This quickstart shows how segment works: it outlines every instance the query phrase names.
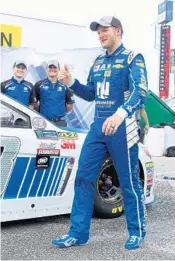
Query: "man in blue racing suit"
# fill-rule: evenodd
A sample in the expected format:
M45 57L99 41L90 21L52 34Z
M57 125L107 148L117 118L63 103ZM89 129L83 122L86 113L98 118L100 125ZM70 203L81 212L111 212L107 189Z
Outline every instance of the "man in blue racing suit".
M138 248L142 243L146 233L145 228L144 195L139 176L138 145L138 134L137 125L134 114L141 104L145 103L147 92L147 76L144 59L141 54L134 54L132 51L126 50L121 41L123 31L121 23L116 17L103 17L100 21L91 23L90 27L92 31L97 31L102 46L107 52L103 55L97 57L90 71L87 86L80 83L77 79L73 79L67 67L60 73L60 79L72 89L76 95L88 101L95 101L96 104L95 109L94 121L87 136L82 149L77 173L75 181L75 193L70 220L71 226L67 235L52 241L53 244L60 247L67 247L86 244L89 238L90 223L92 218L96 180L102 166L109 152L112 159L119 178L120 184L122 191L129 238L124 247L130 249Z

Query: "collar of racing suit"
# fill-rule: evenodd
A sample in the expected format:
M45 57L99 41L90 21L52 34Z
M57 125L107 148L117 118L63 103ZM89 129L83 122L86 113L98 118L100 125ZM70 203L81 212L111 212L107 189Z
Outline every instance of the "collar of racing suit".
M111 57L115 55L115 56L122 52L122 50L123 52L125 48L124 47L122 43L116 48L116 49L113 53L109 54L108 53L106 50L106 54L105 54L107 58Z

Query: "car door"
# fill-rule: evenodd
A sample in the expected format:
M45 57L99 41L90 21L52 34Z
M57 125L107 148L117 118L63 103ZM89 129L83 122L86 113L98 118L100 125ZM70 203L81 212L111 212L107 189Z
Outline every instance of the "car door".
M1 181L1 193L3 199L12 199L38 197L49 197L63 194L68 183L74 163L73 151L75 151L75 144L67 143L64 139L64 143L61 143L67 133L57 131L57 128L52 125L39 115L22 106L13 106L13 102L9 103L2 101L1 104L1 147L1 172L2 176ZM67 138L72 136L71 133L65 137ZM60 155L60 150L62 150L62 155Z

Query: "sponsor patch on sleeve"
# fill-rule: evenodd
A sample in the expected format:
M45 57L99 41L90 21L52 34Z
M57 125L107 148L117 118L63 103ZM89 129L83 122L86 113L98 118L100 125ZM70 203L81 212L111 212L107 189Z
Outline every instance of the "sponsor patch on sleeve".
M135 56L134 52L131 51L129 55L128 56L127 63L130 64L134 58Z

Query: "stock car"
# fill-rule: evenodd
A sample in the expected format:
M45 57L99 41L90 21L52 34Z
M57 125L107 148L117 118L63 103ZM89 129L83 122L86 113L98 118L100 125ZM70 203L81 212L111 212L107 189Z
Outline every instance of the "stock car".
M84 140L88 131L66 127L58 127L43 117L38 113L33 111L14 100L3 94L0 94L1 100L1 155L0 159L1 167L1 221L4 222L8 221L66 214L70 213L74 194L74 183L77 167L79 157ZM96 182L96 186L94 210L94 215L104 218L114 218L122 215L124 209L118 176L114 168L112 160L108 157L104 163L99 174ZM147 149L141 144L139 144L139 152L140 176L144 187L145 199L145 203L148 204L154 201L153 185L154 177L154 165Z

